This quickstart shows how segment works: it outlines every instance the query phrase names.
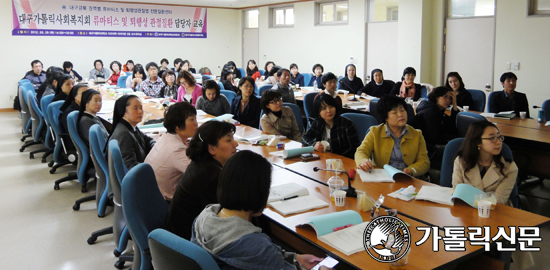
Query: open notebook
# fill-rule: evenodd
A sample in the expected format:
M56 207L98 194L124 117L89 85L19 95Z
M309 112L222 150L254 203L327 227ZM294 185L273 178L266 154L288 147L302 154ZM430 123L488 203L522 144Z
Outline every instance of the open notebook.
M477 208L477 205L475 205L475 195L485 193L473 186L466 184L458 184L455 189L449 187L433 186L423 186L420 190L416 196L416 200L425 200L442 204L450 205L454 205L455 199L459 199L467 203L472 207Z
M365 251L363 244L363 234L365 229L369 222L363 222L362 218L357 212L350 210L343 211L308 218L309 222L300 225L308 225L315 229L318 239L345 254L348 256L361 251Z
M308 210L320 208L328 206L328 203L314 196L310 196L307 188L295 183L284 184L276 186L272 186L270 190L270 195L268 199L268 205L274 208L274 210L284 215L288 215L308 211ZM290 197L292 196L298 196L298 197L282 201L281 199Z
M358 169L357 171L363 182L391 182L391 183L395 182L396 178L401 175L411 177L413 177L391 166L386 164L382 169L373 169L371 173Z

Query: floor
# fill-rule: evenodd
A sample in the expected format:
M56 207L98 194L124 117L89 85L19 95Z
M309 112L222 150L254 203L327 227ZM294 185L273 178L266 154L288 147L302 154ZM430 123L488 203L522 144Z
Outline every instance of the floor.
M94 192L94 182L88 184L88 194L81 193L79 184L75 181L63 183L60 190L53 190L54 181L66 175L70 167L61 168L54 174L50 174L47 165L40 162L42 154L38 154L35 159L28 159L30 150L38 149L42 146L31 146L21 154L18 150L21 146L20 121L17 113L0 113L0 173L0 232L4 232L0 239L0 269L114 269L115 258L113 254L114 242L113 235L101 236L94 245L88 245L87 240L93 231L110 226L112 222L112 213L104 218L97 218L95 202L88 202L81 205L80 211L73 211L72 206L75 200ZM532 211L550 217L550 181L547 180L541 184L519 191L528 198ZM541 252L532 253L537 266L532 269L550 269L548 262L550 258L550 240L537 244L541 248ZM541 238L550 239L550 223L541 229ZM511 269L516 269L512 263Z

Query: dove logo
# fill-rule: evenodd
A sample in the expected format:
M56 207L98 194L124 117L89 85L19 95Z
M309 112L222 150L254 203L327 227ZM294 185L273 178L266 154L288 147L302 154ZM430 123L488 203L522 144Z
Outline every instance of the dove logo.
M377 261L389 263L394 262L400 259L409 251L411 239L410 232L408 228L403 221L396 217L386 216L382 216L372 220L365 229L363 236L364 246L369 255Z

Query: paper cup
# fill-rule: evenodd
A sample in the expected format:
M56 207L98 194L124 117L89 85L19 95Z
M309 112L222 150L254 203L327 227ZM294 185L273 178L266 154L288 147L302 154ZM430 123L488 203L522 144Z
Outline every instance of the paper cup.
M332 194L334 194L335 204L337 206L341 207L345 205L346 193L346 192L341 190L337 190Z
M463 106L463 110L466 112L470 111L469 110L469 106Z
M520 112L520 118L522 119L526 119L526 112Z
M491 206L491 202L485 200L481 200L479 201L478 202L478 216L482 218L488 218L490 215Z
M321 141L321 143L323 146L326 152L327 147L330 145L327 141Z

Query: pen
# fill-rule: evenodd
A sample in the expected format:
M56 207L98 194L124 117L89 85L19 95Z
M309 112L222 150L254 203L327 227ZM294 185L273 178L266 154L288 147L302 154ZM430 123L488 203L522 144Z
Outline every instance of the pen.
M338 231L343 229L348 228L353 226L353 224L350 224L346 225L339 227L334 228L333 231Z
M373 173L372 172L372 167L370 167L369 168L369 174ZM369 163L370 161L371 165L372 166L372 158L369 158Z
M299 197L297 196L299 195L293 195L295 196L285 197L287 198L282 198L281 201L289 200L295 198Z

